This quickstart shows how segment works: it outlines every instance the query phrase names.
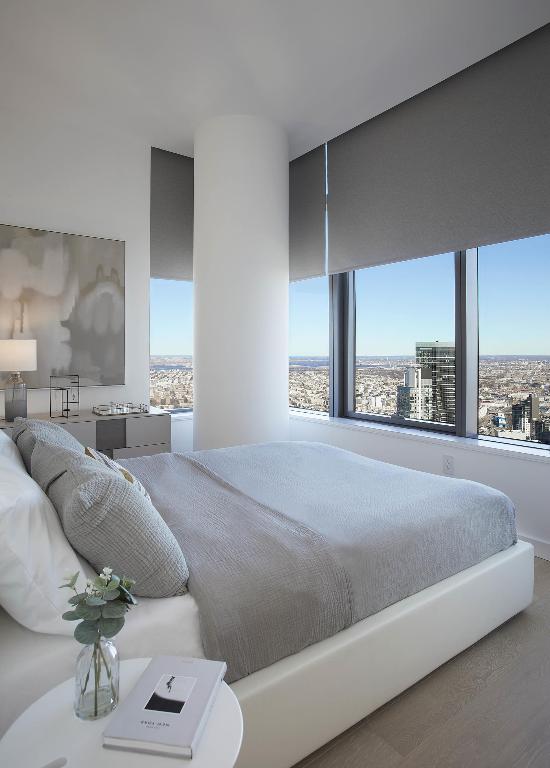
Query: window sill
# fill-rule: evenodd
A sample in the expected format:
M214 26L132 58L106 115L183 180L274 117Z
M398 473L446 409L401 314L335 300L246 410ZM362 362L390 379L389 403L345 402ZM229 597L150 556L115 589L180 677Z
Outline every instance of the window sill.
M331 417L327 414L316 412L310 412L297 409L290 409L290 420L318 423L332 428L362 431L375 434L377 436L403 439L434 444L434 440L441 445L468 451L476 451L487 454L493 454L512 458L546 463L550 463L550 450L545 448L536 448L523 445L516 446L509 443L499 443L491 439L459 437L455 435L387 424L357 419Z

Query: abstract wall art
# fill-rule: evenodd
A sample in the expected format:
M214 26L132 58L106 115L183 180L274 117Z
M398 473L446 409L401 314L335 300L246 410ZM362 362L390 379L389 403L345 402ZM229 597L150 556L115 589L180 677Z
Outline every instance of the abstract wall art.
M5 225L0 225L0 339L37 339L38 370L24 375L28 387L47 388L50 384L50 377L79 373L81 386L125 384L125 243L120 241ZM0 378L0 388L7 380Z

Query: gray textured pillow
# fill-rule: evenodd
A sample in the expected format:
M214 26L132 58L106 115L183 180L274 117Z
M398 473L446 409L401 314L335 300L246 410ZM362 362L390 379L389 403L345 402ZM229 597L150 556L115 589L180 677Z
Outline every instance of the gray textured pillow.
M60 446L78 453L84 453L84 446L62 427L51 422L35 419L25 419L18 417L15 421L15 428L12 437L18 448L28 472L32 474L31 469L31 459L37 440L56 446Z
M164 597L185 593L189 573L184 556L175 538L155 507L118 473L85 456L57 447L38 444L32 463L41 467L36 479L47 492L57 510L66 536L73 548L99 572L105 566L113 567L115 573L136 579L134 591L139 597Z
M101 452L89 447L85 447L85 455L90 458L113 470L122 476L126 481L131 483L141 495L151 500L148 492L139 479L132 474L132 473L117 462Z
M30 468L30 474L46 494L49 494L50 486L67 471L69 464L75 461L79 464L85 464L88 460L84 453L77 455L75 451L69 450L65 447L51 444L38 439L35 444L31 457ZM60 492L58 499L52 500L57 510L69 489L58 486Z

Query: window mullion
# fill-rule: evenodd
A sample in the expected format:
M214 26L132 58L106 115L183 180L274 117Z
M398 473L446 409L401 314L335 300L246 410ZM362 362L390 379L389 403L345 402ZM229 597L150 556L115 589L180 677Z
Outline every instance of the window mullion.
M456 277L456 321L455 325L456 341L456 433L461 436L476 437L478 432L478 363L479 359L478 324L477 256L477 249L457 252L455 257Z
M349 309L349 275L344 273L329 276L330 300L330 402L329 412L331 416L345 416L347 408L348 367L349 329L348 313Z

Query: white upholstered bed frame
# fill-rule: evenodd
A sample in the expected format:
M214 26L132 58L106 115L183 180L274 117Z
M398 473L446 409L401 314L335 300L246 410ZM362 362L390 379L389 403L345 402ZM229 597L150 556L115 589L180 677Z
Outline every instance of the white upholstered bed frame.
M533 550L530 544L519 542L513 547L381 611L330 638L255 673L233 685L242 707L245 727L243 746L236 768L287 768L327 742L531 604L533 589ZM74 642L71 638L37 634L25 629L3 613L0 619L2 654L0 685L11 693L11 711L2 717L5 726L47 689L71 675L74 662Z
M531 545L522 541L476 565L393 605L326 640L240 680L232 686L240 701L244 716L245 732L238 768L287 768L345 730L528 606L532 602L534 553Z

